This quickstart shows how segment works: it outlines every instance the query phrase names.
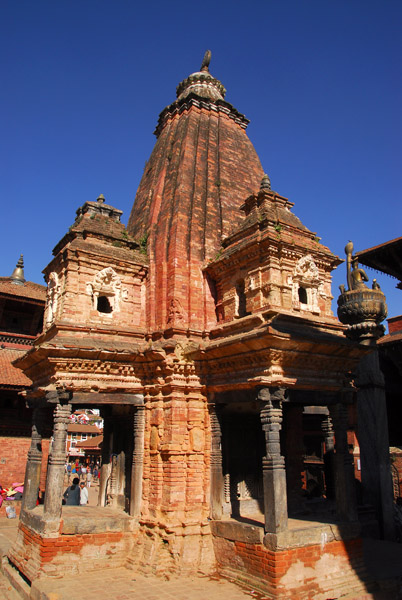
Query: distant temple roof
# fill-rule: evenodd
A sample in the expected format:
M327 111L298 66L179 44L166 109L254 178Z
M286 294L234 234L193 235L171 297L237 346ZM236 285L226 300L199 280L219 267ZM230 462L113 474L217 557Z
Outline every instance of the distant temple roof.
M46 286L31 282L25 280L24 271L23 255L21 255L13 272L10 277L0 277L0 295L4 295L25 298L35 300L39 300L45 302L46 298Z

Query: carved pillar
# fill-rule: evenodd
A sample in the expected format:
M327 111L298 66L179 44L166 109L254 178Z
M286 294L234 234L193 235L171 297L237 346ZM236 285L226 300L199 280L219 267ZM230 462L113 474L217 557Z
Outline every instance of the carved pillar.
M143 476L144 456L145 417L145 406L140 406L135 409L133 421L134 435L134 443L132 467L131 480L130 509L130 516L139 517L141 513Z
M27 460L24 483L24 492L22 502L22 509L33 509L36 505L39 489L41 472L42 456L42 447L43 413L43 409L37 407L33 409L31 443L28 453Z
M333 499L335 496L334 477L335 467L334 463L335 453L334 451L335 447L335 442L333 425L331 417L329 416L323 419L321 426L324 436L325 447L324 462L325 484L327 499Z
M102 452L100 472L100 480L98 502L98 506L106 506L107 494L107 487L111 469L110 462L110 456L112 452L113 443L112 420L111 411L110 407L103 407L101 410L101 414L104 420L103 437Z
M222 518L223 506L223 501L224 483L222 467L222 454L221 439L222 435L221 431L220 414L221 406L214 404L209 404L211 431L211 489L210 493L211 511L211 518L218 520Z
M266 455L263 459L263 479L264 497L265 531L269 533L277 533L286 530L288 518L287 509L286 480L285 461L280 451L280 432L282 420L282 402L286 391L278 387L271 389L265 388L259 391L258 399L263 402L260 415L266 442Z
M112 454L110 475L108 491L107 492L107 499L106 501L107 505L115 506L115 501L117 494L117 477L118 459L118 455Z
M330 407L330 412L333 422L335 430L335 454L334 458L335 476L335 494L338 516L341 521L350 522L358 520L356 491L354 475L354 466L353 457L349 451L347 435L348 423L348 407L343 404L339 403Z
M61 518L62 498L64 483L64 473L66 458L66 451L67 429L71 412L71 404L66 404L58 403L54 410L54 417L53 440L48 466L45 495L44 510L44 517L50 519ZM62 400L61 395L58 399Z

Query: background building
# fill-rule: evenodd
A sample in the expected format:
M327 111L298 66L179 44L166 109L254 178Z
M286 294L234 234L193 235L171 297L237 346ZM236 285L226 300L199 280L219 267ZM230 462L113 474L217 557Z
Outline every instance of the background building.
M33 383L22 371L12 365L13 361L32 348L33 341L42 328L47 287L25 280L22 255L10 277L0 277L0 483L4 488L15 482L22 482L24 478L27 455L31 442L32 412L21 393ZM46 474L46 465L48 441L44 441L43 474ZM44 477L42 477L42 488L44 488Z

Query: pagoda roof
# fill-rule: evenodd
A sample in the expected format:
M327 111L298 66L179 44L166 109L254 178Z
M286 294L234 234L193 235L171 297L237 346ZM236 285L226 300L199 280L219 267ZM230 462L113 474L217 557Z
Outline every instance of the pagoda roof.
M402 281L402 237L397 238L370 248L357 252L356 255L360 263L364 265L387 274Z
M13 389L17 389L24 388L28 386L31 386L32 382L21 370L13 366L12 362L25 354L26 350L21 350L5 348L0 348L0 388Z
M46 286L28 281L23 283L17 282L19 283L14 282L8 277L0 277L0 295L12 296L19 299L23 299L38 300L45 303L46 297Z

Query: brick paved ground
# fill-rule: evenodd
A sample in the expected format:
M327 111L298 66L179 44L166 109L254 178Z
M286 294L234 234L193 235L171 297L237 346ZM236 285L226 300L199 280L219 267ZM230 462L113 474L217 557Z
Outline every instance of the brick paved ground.
M263 596L247 591L228 581L221 579L212 580L206 577L191 577L173 578L168 581L151 576L146 576L123 569L117 569L112 572L93 573L83 580L79 580L71 578L55 582L46 582L39 588L48 600L72 600L73 598L89 600L98 600L102 597L106 596L115 600L121 600L137 598L143 600L251 600L251 598L262 598Z

